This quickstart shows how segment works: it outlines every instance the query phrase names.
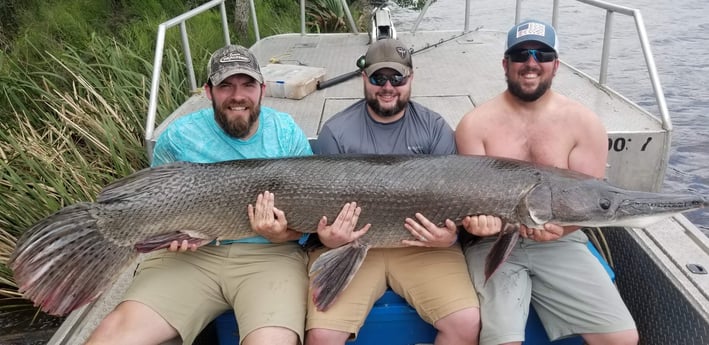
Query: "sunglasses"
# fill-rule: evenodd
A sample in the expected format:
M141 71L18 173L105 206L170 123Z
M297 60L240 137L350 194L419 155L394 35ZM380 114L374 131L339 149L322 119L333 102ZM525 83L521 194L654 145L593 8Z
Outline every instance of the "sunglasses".
M528 61L529 57L533 56L535 60L540 63L554 61L557 57L557 53L553 51L546 51L534 49L525 49L521 50L509 51L506 55L512 62L516 62L521 63Z
M387 76L379 74L374 74L369 77L369 82L373 85L380 86L384 86L388 80L393 87L400 86L406 84L408 77L400 76L402 75L397 75Z

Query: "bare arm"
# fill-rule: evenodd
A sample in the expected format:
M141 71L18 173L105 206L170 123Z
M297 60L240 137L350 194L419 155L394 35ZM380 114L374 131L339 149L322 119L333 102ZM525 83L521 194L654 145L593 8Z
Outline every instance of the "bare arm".
M480 129L477 125L475 119L476 113L473 111L464 116L459 123L455 131L455 138L458 154L477 155L486 155L484 141L482 133L479 133Z

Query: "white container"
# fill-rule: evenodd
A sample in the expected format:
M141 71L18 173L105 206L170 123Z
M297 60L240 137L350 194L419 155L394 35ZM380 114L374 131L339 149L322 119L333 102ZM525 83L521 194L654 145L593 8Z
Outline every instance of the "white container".
M326 72L324 68L297 65L279 64L270 64L260 68L266 84L266 96L279 98L300 99L316 90L318 81L322 81Z

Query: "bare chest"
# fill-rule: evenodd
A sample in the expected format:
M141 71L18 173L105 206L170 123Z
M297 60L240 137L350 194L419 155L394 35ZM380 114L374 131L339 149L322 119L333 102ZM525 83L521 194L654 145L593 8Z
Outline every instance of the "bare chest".
M496 135L485 142L485 148L486 154L490 155L524 160L546 165L550 165L562 168L567 168L569 154L573 148L574 142L573 138L568 129L552 124L548 124L544 126L527 125L525 126L510 126L504 135Z

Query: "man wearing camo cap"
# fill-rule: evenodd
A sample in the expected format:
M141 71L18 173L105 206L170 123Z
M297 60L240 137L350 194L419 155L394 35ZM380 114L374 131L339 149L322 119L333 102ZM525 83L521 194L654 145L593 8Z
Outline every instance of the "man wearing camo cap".
M309 298L306 325L306 337L308 345L344 345L348 339L356 337L375 302L390 288L416 309L421 318L435 327L437 331L435 343L439 345L454 344L476 345L480 326L479 305L467 268L461 247L457 240L457 228L450 219L440 227L427 219L424 214L417 214L400 225L412 233L411 240L404 240L401 248L371 248L348 286L328 310L319 310ZM361 78L365 97L336 114L323 124L316 146L321 154L456 154L454 132L441 115L411 99L414 73L410 48L402 41L394 39L381 39L372 44L357 63L362 69ZM328 248L336 248L364 235L365 231L355 229L356 222L344 218L342 223L353 225L318 232L319 240ZM308 254L312 264L326 249L320 249ZM357 212L365 213L372 210L361 209Z
M196 238L168 243L170 251L159 251L149 256L139 265L132 283L119 305L101 323L89 340L87 344L160 344L177 337L185 344L191 344L206 325L227 310L233 309L236 315L241 343L248 344L302 344L304 339L305 299L308 287L306 267L307 258L297 242L302 234L288 229L284 213L274 207L274 195L264 191L248 209L252 229L258 236L237 240L224 240L207 244ZM176 161L210 163L229 160L311 155L312 151L305 135L289 115L261 105L265 87L257 59L247 48L230 44L213 53L208 66L208 80L204 86L206 95L211 101L213 107L200 110L177 119L167 127L157 140L151 165L156 166ZM248 210L233 210L240 213Z

